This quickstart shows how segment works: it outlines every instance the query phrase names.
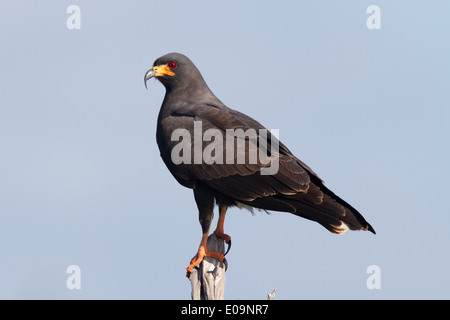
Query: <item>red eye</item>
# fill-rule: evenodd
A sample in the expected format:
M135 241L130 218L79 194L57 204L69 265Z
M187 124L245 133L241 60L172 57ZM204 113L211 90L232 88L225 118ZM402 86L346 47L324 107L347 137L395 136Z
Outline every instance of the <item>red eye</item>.
M168 65L170 69L175 69L177 67L177 63L174 61L170 61Z

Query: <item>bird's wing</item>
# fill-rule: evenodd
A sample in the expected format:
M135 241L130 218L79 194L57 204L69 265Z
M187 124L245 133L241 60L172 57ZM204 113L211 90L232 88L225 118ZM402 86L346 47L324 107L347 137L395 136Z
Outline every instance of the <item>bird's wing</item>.
M263 163L259 161L250 164L247 157L244 164L239 164L237 160L237 153L236 151L232 162L226 161L226 139L231 137L225 133L227 129L241 129L245 131L253 128L260 139L260 129L265 129L262 125L250 117L237 111L224 107L219 107L211 105L188 105L176 109L171 115L161 120L166 132L172 132L179 127L188 130L193 138L194 134L194 121L200 121L202 133L210 129L219 130L223 135L223 164L212 163L208 164L203 161L198 164L182 164L175 165L169 158L169 152L179 141L168 141L168 147L165 154L162 153L163 158L172 173L179 181L195 179L204 183L225 195L239 201L251 201L255 199L279 194L286 195L291 195L299 193L306 193L309 187L311 174L320 180L310 169L298 159L280 142L278 153L273 155L278 157L278 169L275 174L267 175L261 175L261 169L269 167L271 163ZM267 130L267 140L276 139ZM191 138L191 149L194 153L194 142ZM260 147L258 142L254 147L259 153ZM248 140L245 149L248 153L249 143L253 142ZM233 137L235 147L239 138ZM211 142L203 142L203 148Z

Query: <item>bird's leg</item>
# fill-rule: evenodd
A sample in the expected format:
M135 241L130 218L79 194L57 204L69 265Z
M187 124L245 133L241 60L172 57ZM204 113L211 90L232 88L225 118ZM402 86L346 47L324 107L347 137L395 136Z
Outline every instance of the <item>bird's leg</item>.
M202 229L202 237L200 245L197 254L191 259L190 264L187 268L187 273L186 275L189 279L191 273L195 267L199 265L202 261L204 257L212 257L222 262L224 258L224 254L217 252L207 250L207 243L208 235L211 223L213 217L214 201L214 197L211 193L210 190L199 184L194 190L194 194L195 198L199 211L199 221L201 225Z
M219 205L219 218L216 229L213 234L219 239L223 239L228 245L228 247L225 253L225 255L228 253L231 247L231 237L228 235L224 233L224 224L226 212L228 207L225 205L220 204L222 205Z
M197 254L191 259L190 264L190 265L186 268L187 272L186 276L189 278L191 273L195 267L197 267L202 261L204 257L212 257L222 262L224 259L224 254L217 252L207 250L207 246L208 232L207 232L203 234L200 246L199 247Z

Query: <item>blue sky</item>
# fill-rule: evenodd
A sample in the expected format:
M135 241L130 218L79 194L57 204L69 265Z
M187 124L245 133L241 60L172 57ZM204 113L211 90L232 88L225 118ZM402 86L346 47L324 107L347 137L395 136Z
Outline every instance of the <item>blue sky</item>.
M197 65L213 92L228 106L252 116L269 129L280 129L280 140L322 177L328 187L358 209L378 233L350 232L342 236L335 236L319 225L286 213L252 214L235 208L229 211L224 229L234 241L228 257L226 299L263 299L277 287L277 299L449 299L450 238L447 230L450 220L448 193L450 118L449 98L450 80L450 5L448 1L280 1L120 1L0 1L1 74L0 126L0 299L190 299L190 283L185 277L185 268L197 249L202 234L192 191L179 185L161 162L155 139L156 119L165 92L162 84L151 80L146 91L142 79L157 57L172 51L184 53ZM66 8L75 3L81 9L81 30L68 30ZM366 7L374 4L381 8L381 30L368 30ZM68 265L80 266L81 289L69 290L66 285ZM381 288L370 290L366 286L369 265L379 265Z

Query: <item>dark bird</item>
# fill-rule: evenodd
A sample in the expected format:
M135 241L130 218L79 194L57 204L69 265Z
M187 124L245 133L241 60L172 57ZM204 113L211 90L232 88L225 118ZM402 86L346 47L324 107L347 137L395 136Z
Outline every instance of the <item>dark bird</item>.
M227 208L234 206L286 212L317 222L333 233L342 234L349 230L366 230L376 232L358 211L327 188L315 172L308 166L292 154L287 147L277 140L276 136L262 126L259 122L240 112L226 107L211 91L196 66L184 55L177 53L169 53L157 59L152 69L147 71L144 78L146 87L149 79L155 77L165 86L166 92L157 121L157 143L164 163L175 178L181 185L193 189L194 196L199 212L199 219L202 230L202 239L197 253L192 259L187 269L187 276L202 260L206 256L211 256L223 261L224 255L220 253L207 251L206 245L215 203L219 209L219 219L214 234L230 245L232 240L224 232L224 221ZM252 150L259 156L252 158Z

